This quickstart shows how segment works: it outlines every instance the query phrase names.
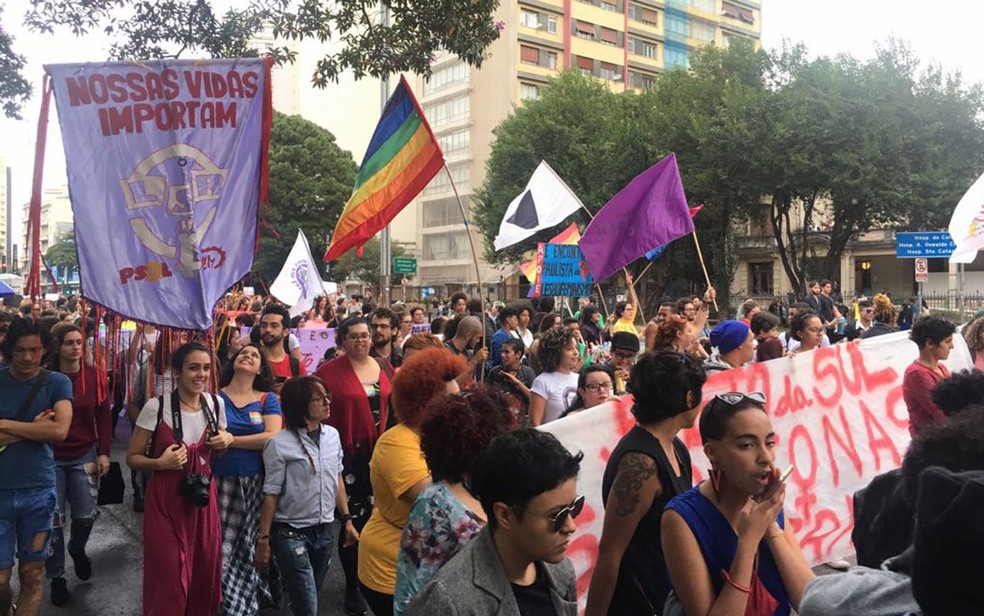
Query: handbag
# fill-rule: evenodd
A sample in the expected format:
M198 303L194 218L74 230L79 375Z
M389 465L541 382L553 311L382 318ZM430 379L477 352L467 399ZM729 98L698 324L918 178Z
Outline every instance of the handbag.
M122 504L124 499L125 487L120 464L117 462L111 462L108 473L101 479L98 492L97 505L111 505Z

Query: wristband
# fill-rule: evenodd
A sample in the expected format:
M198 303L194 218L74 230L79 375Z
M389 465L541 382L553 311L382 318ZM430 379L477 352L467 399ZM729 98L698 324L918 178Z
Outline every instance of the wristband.
M340 513L336 516L342 521L348 521L352 520L353 515L346 513Z
M739 584L732 580L728 571L722 569L721 572L722 578L730 585L737 590L741 592L746 594L750 594L751 588L750 586L743 586Z

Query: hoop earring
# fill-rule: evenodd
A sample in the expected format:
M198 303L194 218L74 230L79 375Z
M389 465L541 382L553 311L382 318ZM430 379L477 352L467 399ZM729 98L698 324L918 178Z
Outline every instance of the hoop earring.
M723 472L712 467L708 472L709 479L714 490L716 495L719 493Z

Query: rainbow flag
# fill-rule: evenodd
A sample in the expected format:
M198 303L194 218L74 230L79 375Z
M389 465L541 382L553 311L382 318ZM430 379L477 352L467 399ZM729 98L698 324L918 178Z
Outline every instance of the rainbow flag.
M443 154L429 125L405 78L401 76L400 82L386 104L364 157L353 191L339 219L324 257L325 262L338 259L350 248L359 247L385 227L431 180L440 170L444 163Z

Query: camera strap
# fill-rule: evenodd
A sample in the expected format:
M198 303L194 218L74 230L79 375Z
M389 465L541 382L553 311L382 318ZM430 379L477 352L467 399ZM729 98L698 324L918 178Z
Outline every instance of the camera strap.
M181 403L178 391L176 388L172 393L170 402L171 406L172 428L176 442L180 443L183 442L183 432L181 412L180 407ZM199 395L200 407L205 419L207 428L207 435L213 435L217 433L218 429L216 417L210 410L204 395ZM213 394L209 394L212 398L217 410L218 408L218 398Z

